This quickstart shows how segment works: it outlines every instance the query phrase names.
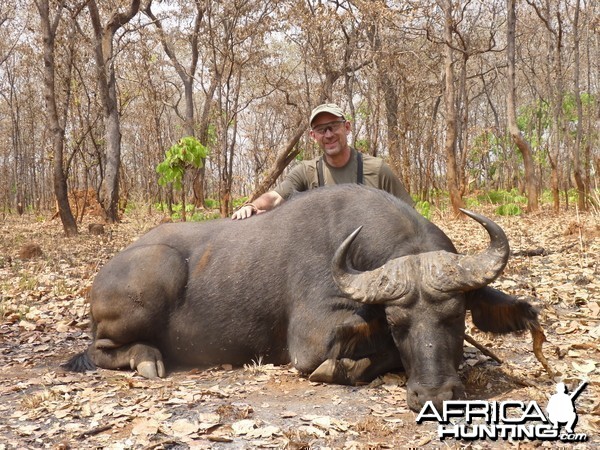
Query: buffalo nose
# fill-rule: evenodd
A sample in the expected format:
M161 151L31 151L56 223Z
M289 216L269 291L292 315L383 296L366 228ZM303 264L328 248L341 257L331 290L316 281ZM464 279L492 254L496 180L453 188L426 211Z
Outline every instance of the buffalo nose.
M441 409L443 405L443 401L455 399L461 397L464 392L463 385L457 380L449 380L441 385L433 386L423 384L417 381L415 382L409 381L407 385L407 403L410 408L415 411L419 411L424 406L427 401L432 401L437 409Z

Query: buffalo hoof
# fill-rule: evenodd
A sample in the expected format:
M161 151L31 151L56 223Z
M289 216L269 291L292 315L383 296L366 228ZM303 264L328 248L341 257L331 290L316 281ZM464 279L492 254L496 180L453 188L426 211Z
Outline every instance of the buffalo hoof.
M158 378L165 378L165 369L164 365L162 361L159 360L155 362L149 361L143 361L138 364L137 367L131 367L136 369L138 373L144 377L149 379ZM132 365L134 364L132 361Z
M329 359L325 361L309 375L309 380L313 382L320 382L334 384L353 385L370 365L371 361L366 357L357 361L348 358L344 358L339 360Z

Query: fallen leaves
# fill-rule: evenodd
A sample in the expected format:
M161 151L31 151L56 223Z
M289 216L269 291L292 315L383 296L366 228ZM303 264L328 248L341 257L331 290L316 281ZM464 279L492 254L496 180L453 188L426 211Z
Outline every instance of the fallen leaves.
M259 359L241 369L228 366L172 373L164 380L145 380L129 372L102 371L80 374L63 373L58 365L88 345L89 309L85 297L98 267L154 223L146 217L114 226L102 237L85 234L69 239L61 238L60 223L0 223L0 394L0 450L4 450L2 442L10 442L22 448L168 448L309 448L372 449L413 447L434 448L440 444L433 427L415 425L415 415L406 405L406 378L404 374L386 374L366 386L356 387L320 385L302 378L295 369L264 364ZM544 407L559 377L573 389L584 379L591 381L577 399L578 431L596 435L600 430L600 352L597 343L600 339L600 236L585 231L594 227L592 216L581 216L576 233L564 235L565 224L573 223L572 218L545 216L517 218L493 217L506 229L514 252L505 273L494 285L518 296L531 299L540 309L541 321L547 340L543 345L548 364L557 374L556 380L549 377L533 354L530 335L489 336L469 328L477 342L502 358L501 366L473 347L465 346L465 361L461 373L471 398L537 400ZM474 252L487 245L486 237L477 224L462 222L442 222L462 253ZM19 244L30 241L39 242L44 255L28 260L18 259ZM472 448L503 448L503 443L487 442L473 443Z

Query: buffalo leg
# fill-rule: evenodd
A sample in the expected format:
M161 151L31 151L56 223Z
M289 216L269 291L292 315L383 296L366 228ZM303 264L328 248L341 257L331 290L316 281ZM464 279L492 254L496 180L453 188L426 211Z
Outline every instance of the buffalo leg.
M109 369L119 369L128 367L137 371L138 373L146 378L165 377L165 369L163 359L159 350L152 346L142 343L138 343L121 346L109 339L98 339L89 347L88 352L89 357L97 366Z
M334 359L328 359L310 374L309 380L315 382L320 382L333 384L352 385L367 383L371 381L378 376L392 370L400 368L396 361L398 361L396 352L390 352L388 353L378 354L356 360L348 358Z
M400 357L390 336L386 331L387 325L382 314L370 309L366 311L359 311L349 319L335 328L330 339L330 349L326 360L309 375L310 381L350 385L370 381L379 375L388 371L399 368Z

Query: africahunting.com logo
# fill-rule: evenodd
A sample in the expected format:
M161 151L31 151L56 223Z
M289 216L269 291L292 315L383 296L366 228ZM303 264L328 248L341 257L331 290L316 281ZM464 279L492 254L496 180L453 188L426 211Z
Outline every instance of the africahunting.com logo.
M551 396L547 405L545 414L536 401L510 401L492 402L477 400L456 400L444 401L442 409L438 410L431 400L425 403L415 421L419 424L429 421L438 422L438 435L440 439L451 438L469 440L489 439L494 440L500 439L516 441L525 440L559 440L565 442L578 442L587 441L588 437L583 433L575 433L574 429L578 418L574 402L589 382L584 381L570 394L563 382L556 384L556 393Z

